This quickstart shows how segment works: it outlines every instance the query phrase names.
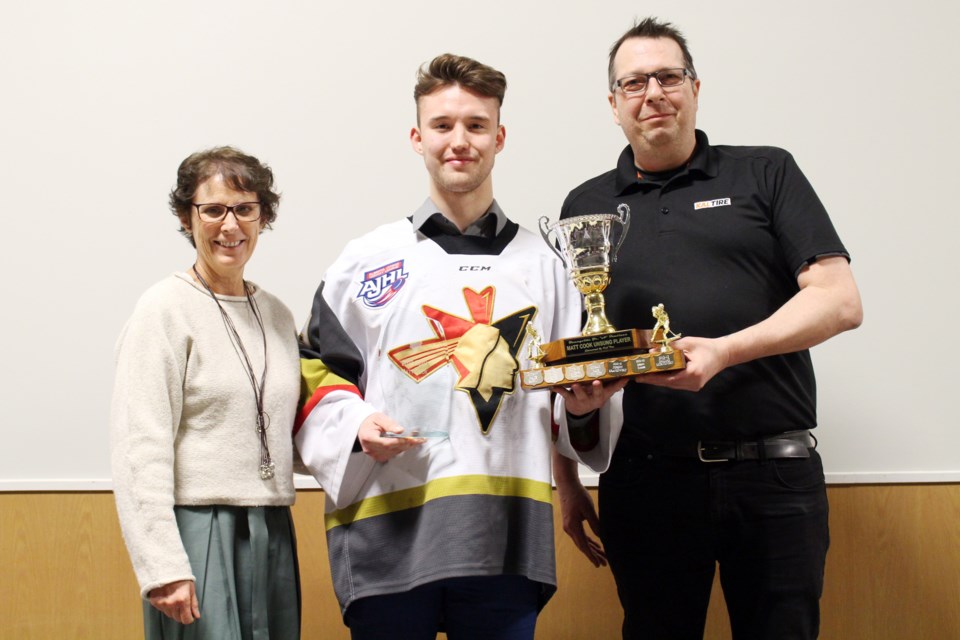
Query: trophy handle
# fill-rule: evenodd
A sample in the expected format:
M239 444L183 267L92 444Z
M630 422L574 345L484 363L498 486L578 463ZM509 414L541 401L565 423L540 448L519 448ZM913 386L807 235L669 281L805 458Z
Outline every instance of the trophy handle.
M622 203L616 208L622 222L623 229L616 245L611 252L613 261L616 261L619 250L625 240L630 224L630 207L626 203Z
M566 268L567 265L563 255L557 248L555 242L551 241L550 234L552 230L548 228L549 218L545 216L541 216L539 220L539 226L542 237L551 250L557 255Z

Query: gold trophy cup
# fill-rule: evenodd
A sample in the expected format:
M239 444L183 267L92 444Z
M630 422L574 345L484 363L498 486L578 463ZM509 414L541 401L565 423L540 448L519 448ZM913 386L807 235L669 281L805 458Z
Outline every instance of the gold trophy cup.
M521 370L521 386L526 389L538 389L561 385L645 374L684 368L686 363L682 352L673 349L669 344L680 336L670 331L669 318L662 304L651 309L656 320L653 330L617 330L606 317L603 291L611 284L610 265L616 257L629 229L630 208L622 202L617 208L617 214L587 214L550 223L545 216L540 218L540 231L545 241L563 262L578 291L582 294L587 317L581 336L566 338L543 344L533 327L528 325L529 346L527 352L532 368Z

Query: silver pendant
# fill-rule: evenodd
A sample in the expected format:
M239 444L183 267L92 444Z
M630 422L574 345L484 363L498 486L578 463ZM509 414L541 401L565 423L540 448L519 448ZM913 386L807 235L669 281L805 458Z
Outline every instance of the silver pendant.
M271 462L260 465L260 476L262 480L268 480L274 478L275 474L275 465L271 460Z

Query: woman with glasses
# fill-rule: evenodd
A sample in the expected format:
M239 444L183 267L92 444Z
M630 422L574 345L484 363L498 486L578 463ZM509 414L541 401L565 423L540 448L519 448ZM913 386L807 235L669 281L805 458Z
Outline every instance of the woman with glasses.
M194 263L151 287L139 300L117 343L117 370L111 415L113 481L120 523L143 596L146 638L232 639L236 638L299 638L300 598L294 532L289 507L294 501L291 430L299 394L299 361L293 316L279 300L243 277L261 232L275 220L279 197L273 190L273 171L256 159L228 146L195 153L182 162L169 202L185 236L197 250Z

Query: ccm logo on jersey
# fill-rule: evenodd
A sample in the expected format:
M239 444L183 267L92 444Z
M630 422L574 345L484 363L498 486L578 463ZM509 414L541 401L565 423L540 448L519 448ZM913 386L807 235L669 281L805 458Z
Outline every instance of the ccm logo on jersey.
M724 206L731 206L731 198L727 197L728 198L714 199L714 200L695 202L694 205L694 209L697 210L705 208L710 208Z
M361 298L364 305L370 308L378 308L384 306L398 293L405 283L408 275L404 270L404 260L398 260L369 271L365 272L363 280L356 298Z
M491 271L491 266L487 265L462 265L459 267L459 271Z

